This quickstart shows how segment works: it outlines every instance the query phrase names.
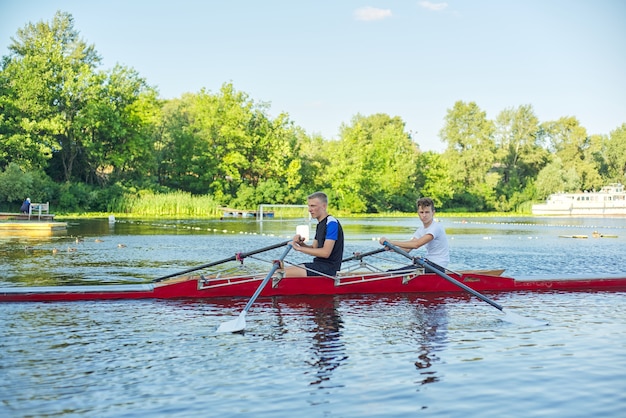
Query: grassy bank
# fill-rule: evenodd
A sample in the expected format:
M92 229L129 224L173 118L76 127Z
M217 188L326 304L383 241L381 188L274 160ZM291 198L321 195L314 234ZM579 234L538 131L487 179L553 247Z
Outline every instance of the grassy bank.
M113 202L109 202L110 212L95 212L69 213L57 212L57 218L100 218L112 215L118 217L133 218L208 219L218 219L223 216L222 210L210 195L195 195L185 192L172 192L165 194L159 194L143 191L136 195L127 194ZM531 216L531 213L517 212L448 212L442 210L436 212L436 217L445 218L507 217L526 216ZM388 217L417 217L417 212L393 212L370 214L356 214L335 210L331 207L328 211L339 218L365 218ZM284 218L298 218L307 216L307 208L282 208L272 207L268 210L273 210L275 219Z

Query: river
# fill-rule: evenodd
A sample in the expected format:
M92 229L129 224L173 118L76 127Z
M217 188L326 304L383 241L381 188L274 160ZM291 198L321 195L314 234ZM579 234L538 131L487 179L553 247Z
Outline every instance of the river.
M239 313L247 301L165 300L0 304L0 417L238 417L285 417L297 415L316 417L469 417L622 416L626 406L626 292L519 292L487 295L514 313L548 322L549 326L523 325L503 321L499 310L466 294L259 298L248 314L245 334L215 334L216 327ZM292 236L300 220L116 220L95 220L69 220L66 233L42 237L0 236L0 286L145 283L157 277L280 242ZM505 268L509 276L584 274L600 275L626 272L626 218L552 218L522 217L518 218L441 218L449 239L452 256L451 269ZM379 248L377 237L408 238L417 226L417 218L342 218L346 238L345 255ZM246 261L252 269L266 268L272 254ZM302 254L290 252L291 262L303 262ZM389 256L375 262L392 265L396 260ZM605 238L592 238L595 230Z

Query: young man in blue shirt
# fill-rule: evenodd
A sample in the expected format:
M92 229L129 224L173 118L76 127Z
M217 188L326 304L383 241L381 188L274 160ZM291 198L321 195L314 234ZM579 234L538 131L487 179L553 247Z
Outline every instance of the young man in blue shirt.
M313 261L295 266L291 266L285 269L285 277L296 277L317 276L321 275L334 276L341 268L341 261L343 256L344 244L344 237L342 228L338 220L327 213L328 200L327 195L322 192L317 192L308 196L308 208L310 215L318 221L316 229L315 237L311 245L306 244L303 237L298 234L294 237L292 244L294 250L295 250L314 257Z

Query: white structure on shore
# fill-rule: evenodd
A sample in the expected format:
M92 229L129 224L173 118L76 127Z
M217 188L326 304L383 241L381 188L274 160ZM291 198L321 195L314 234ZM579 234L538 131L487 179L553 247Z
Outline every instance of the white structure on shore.
M532 206L532 211L533 215L572 215L576 216L585 215L616 216L626 216L626 192L623 185L619 183L613 183L603 187L599 192L560 193L556 193L549 196L545 204L537 204Z

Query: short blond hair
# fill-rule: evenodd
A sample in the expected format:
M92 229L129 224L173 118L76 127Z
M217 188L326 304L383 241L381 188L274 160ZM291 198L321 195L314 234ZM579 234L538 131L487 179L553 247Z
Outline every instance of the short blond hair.
M323 192L318 191L309 195L307 199L309 200L314 199L319 199L322 203L326 204L328 203L328 199L327 195Z

